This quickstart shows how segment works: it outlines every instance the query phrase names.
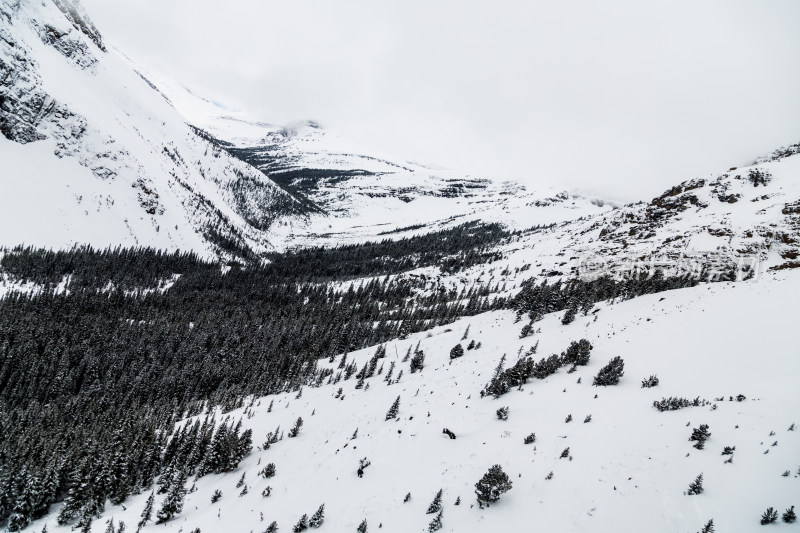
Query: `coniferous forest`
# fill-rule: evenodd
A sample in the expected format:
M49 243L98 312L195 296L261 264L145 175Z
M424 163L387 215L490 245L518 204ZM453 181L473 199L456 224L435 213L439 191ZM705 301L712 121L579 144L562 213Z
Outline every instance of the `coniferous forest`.
M220 405L223 412L242 406L246 398L365 377L366 368L318 369L315 361L387 341L492 309L511 308L535 321L549 311L588 312L596 301L633 296L697 284L689 279L666 279L659 274L643 280L615 281L606 277L592 282L525 282L519 294L509 301L497 297L498 287L476 285L459 290L425 290L426 279L391 276L422 266L436 265L447 272L492 260L487 247L514 236L494 226L469 225L420 237L330 249L313 249L272 256L269 262L242 265L205 261L194 254L143 249L95 250L86 246L58 252L23 248L5 251L0 268L16 280L37 283L43 290L25 294L16 292L0 300L0 522L14 532L47 513L50 505L63 500L59 521L87 528L108 502L121 503L131 494L154 490L178 501L188 477L233 470L252 448L252 436L235 420L209 416L210 408ZM199 414L206 418L173 434L176 420Z

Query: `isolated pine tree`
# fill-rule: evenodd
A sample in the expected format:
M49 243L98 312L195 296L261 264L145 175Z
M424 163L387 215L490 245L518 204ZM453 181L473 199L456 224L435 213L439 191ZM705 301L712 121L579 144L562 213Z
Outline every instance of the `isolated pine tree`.
M788 523L792 523L796 521L796 514L794 510L794 506L792 506L783 513L782 518L783 522Z
M385 420L396 419L399 408L400 402L400 396L398 396L388 411Z
M577 308L573 307L569 307L565 312L563 316L561 321L562 325L567 325L573 322L577 313Z
M157 514L157 523L160 524L166 522L176 515L181 514L183 507L184 499L186 492L184 486L186 479L186 473L180 473L177 478L173 483L171 488L164 500L161 508Z
M434 499L429 506L425 514L430 514L437 513L442 510L442 503L443 489L439 489L434 498Z
M713 523L713 519L710 519L704 526L700 531L699 533L714 533L715 529Z
M357 533L367 533L368 529L367 527L367 523L366 519L363 519L361 523L359 525L357 529Z
M420 371L424 368L424 354L422 350L416 351L410 362L410 372L413 373Z
M313 515L309 521L309 526L315 528L319 528L324 522L324 510L325 504L324 506L324 502Z
M703 475L701 472L689 486L687 493L689 495L697 495L701 494L704 490L703 485Z
M289 432L288 436L291 438L297 437L298 436L303 425L303 421L302 417L298 417L294 426Z
M269 525L265 531L265 533L277 533L278 531L278 526L276 521L272 521Z
M502 469L500 465L494 465L489 470L475 485L476 489L475 492L479 503L481 507L489 505L499 500L500 496L512 488L512 483L507 475Z

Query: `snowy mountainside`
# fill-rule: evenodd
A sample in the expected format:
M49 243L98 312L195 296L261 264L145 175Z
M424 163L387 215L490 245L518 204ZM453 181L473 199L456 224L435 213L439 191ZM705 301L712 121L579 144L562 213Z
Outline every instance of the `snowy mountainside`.
M254 444L260 445L277 426L283 435L301 416L304 424L297 438L286 437L265 449L259 446L233 472L188 481L183 512L163 525L147 524L141 531L263 531L275 520L281 531L290 531L304 513L309 516L325 503L324 531L355 531L364 518L370 531L427 531L436 514L425 513L438 490L443 489L441 531L586 531L611 532L639 530L645 523L648 531L698 532L711 518L718 531L739 532L756 531L763 510L800 504L800 430L796 427L800 404L795 385L800 366L790 347L800 344L791 309L800 296L797 271L781 271L747 282L704 285L598 306L595 311L563 326L560 313L544 316L530 337L519 339L520 324L510 310L486 313L386 344L379 371L358 389L356 378L250 401L227 415L253 430ZM570 373L566 367L544 379L534 379L496 399L480 394L504 355L506 369L536 346L536 358L562 352L571 342L586 338L593 346L588 364ZM475 484L494 463L507 472L513 487L489 507L479 508L475 499ZM134 527L150 493L143 493L118 506L108 506L91 530L102 532L108 519ZM592 376L615 355L624 359L624 373L618 386L592 387ZM709 401L675 411L658 412L652 402L673 396ZM418 346L424 354L424 370L412 374L404 356ZM704 449L696 449L688 437L703 423L710 427ZM32 530L66 531L51 516L31 524ZM375 354L375 347L345 355L360 368ZM481 344L451 361L450 348L473 341ZM704 492L686 495L690 483L702 472ZM653 388L642 388L641 381L655 373L661 382ZM275 476L266 479L258 473L269 463L275 463ZM399 396L398 418L386 420L387 411ZM499 420L494 411L508 406L508 420ZM339 372L340 355L331 363L320 363ZM221 500L211 504L213 491L221 490ZM363 457L371 464L356 474ZM455 433L455 441L442 432L445 428ZM734 455L720 454L729 445ZM523 442L533 432L535 442ZM164 496L156 495L156 510Z
M77 3L66 0L41 2L18 0L0 5L0 152L3 157L0 240L5 245L29 243L41 246L65 247L78 242L98 246L123 245L191 249L216 255L240 255L244 249L259 251L274 249L265 232L278 217L298 215L302 210L298 201L249 165L230 156L196 134L168 102L117 53L107 52L100 36Z
M189 122L214 139L225 150L258 168L289 192L306 199L315 207L305 219L290 220L273 228L274 239L288 248L313 245L332 245L406 236L476 220L503 223L514 228L557 223L608 211L611 206L603 206L584 197L553 188L532 190L519 183L466 176L456 171L427 166L412 162L369 155L334 133L311 121L282 126L255 121L243 113L224 108L171 81L151 76L155 83Z

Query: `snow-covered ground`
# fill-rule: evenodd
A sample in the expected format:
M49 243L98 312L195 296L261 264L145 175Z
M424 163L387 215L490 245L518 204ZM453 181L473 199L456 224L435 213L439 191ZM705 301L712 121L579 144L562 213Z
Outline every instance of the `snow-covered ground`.
M800 396L797 391L799 337L794 309L800 297L800 273L792 271L768 274L747 282L710 284L596 306L598 310L564 327L559 313L544 317L533 336L519 339L521 325L510 311L487 313L387 344L382 374L366 380L368 386L356 391L356 378L295 393L255 399L247 407L228 414L253 430L255 445L278 426L287 432L299 415L305 423L298 438L285 438L265 451L258 448L232 473L199 478L195 491L187 495L183 513L164 525L148 525L142 531L262 531L274 520L282 531L290 531L303 513L310 515L324 502L326 520L322 530L353 532L365 517L370 531L425 531L434 516L425 513L437 490L443 489L443 531L623 531L694 532L712 518L718 531L743 532L758 530L760 514L770 505L781 511L800 502L800 428L789 432L790 425L800 423ZM537 358L559 352L582 337L594 344L589 365L568 374L565 367L545 380L536 379L496 400L479 394L504 354L507 368L538 342ZM473 486L493 464L500 464L514 486L492 507L478 508ZM109 506L92 530L103 531L108 517L134 528L148 494L141 494L118 507ZM624 358L626 372L618 386L592 387L592 376L615 355ZM659 413L652 401L671 396L707 399L710 405ZM425 355L425 370L412 375L402 359L418 342ZM708 424L711 436L703 450L694 449L688 437L700 424ZM478 341L482 346L451 362L448 355L454 344ZM685 495L689 484L702 472L705 492L693 496ZM32 530L62 531L51 516L32 525ZM362 366L375 352L375 347L347 355ZM276 464L276 476L266 481L257 474L270 461ZM399 395L399 419L385 421L386 412ZM654 373L661 381L655 388L641 388L641 381ZM400 381L389 385L383 379L394 361L393 380L402 369ZM243 473L249 492L241 497L236 485ZM372 462L360 479L356 473L361 458ZM721 453L725 446L735 447L732 464ZM498 420L495 410L508 406L508 421ZM212 505L209 498L219 488L223 499ZM535 444L522 443L529 433L536 433ZM449 428L458 438L453 441L441 432ZM273 490L267 499L260 494L268 484ZM742 393L745 401L730 400ZM559 457L569 447L568 458Z

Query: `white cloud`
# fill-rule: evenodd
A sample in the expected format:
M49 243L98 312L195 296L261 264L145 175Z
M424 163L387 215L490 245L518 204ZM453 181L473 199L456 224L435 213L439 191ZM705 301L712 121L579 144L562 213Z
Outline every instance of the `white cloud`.
M370 149L498 177L588 189L627 200L650 196L677 181L744 162L779 145L800 141L800 3L793 0L759 2L662 0L515 2L480 2L468 0L377 2L373 0L280 2L257 0L83 0L104 38L144 67L172 77L208 97L275 124L311 118Z

